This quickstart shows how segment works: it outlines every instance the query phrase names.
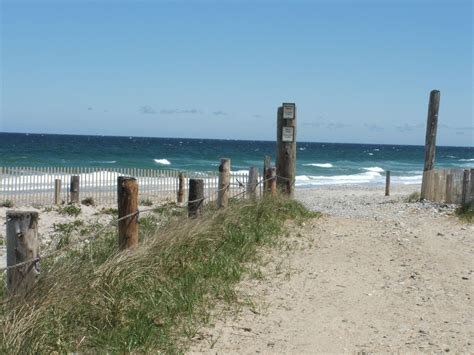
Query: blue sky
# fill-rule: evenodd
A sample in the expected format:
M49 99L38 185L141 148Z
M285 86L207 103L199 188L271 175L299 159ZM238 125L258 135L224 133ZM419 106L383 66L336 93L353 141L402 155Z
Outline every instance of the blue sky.
M429 93L433 88L441 91L438 144L474 146L472 71L472 1L445 0L353 1L62 1L1 0L1 96L0 131L12 132L60 133L275 140L276 109L283 102L296 102L298 111L298 141L411 144L423 144Z

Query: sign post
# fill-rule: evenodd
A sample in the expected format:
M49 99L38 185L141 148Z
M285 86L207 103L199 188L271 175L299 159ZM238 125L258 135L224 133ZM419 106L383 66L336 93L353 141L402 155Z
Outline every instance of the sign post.
M294 194L295 174L296 150L296 107L294 103L283 103L281 107L278 108L277 121L277 142L276 163L277 185L279 190L284 194L292 198Z

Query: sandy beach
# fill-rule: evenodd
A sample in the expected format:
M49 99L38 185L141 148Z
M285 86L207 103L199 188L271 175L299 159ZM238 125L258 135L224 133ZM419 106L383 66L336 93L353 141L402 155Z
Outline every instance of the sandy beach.
M269 251L266 256L261 278L251 278L239 284L239 294L243 304L238 310L223 306L215 311L210 326L203 328L195 337L190 353L229 354L287 354L381 352L437 352L472 353L474 349L474 308L472 299L474 274L474 225L462 223L452 215L455 206L437 205L429 203L406 203L406 197L412 192L420 190L418 185L394 186L391 197L385 197L381 187L332 186L321 189L297 191L296 197L310 208L324 213L323 217L301 226L291 226L291 233L286 239L289 251Z

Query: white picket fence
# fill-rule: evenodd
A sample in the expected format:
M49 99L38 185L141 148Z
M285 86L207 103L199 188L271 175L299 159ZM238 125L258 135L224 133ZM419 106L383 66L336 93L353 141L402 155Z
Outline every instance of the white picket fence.
M0 203L11 201L16 206L47 205L53 203L55 180L61 179L61 200L66 203L69 201L71 176L80 176L79 199L92 198L97 205L112 205L117 203L117 177L122 176L131 176L137 179L139 187L139 201L149 200L155 202L176 201L177 197L179 171L175 170L142 169L132 168L102 168L80 167L24 167L2 166L0 170ZM185 179L185 191L187 195L188 178L198 178L204 180L205 195L210 201L215 200L218 183L218 172L193 172L183 171ZM240 192L247 183L248 175L240 173L231 175L231 182L230 191L231 195Z

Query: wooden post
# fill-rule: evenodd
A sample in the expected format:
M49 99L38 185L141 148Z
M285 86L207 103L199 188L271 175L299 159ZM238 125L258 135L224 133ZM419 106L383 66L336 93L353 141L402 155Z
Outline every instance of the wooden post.
M386 179L385 192L385 196L390 196L390 185L391 173L390 171L386 171Z
M61 179L55 179L55 183L54 198L54 204L57 205L61 204Z
M119 219L134 213L138 211L138 184L136 179L132 177L118 176L117 181L118 215ZM118 243L121 250L136 247L138 244L138 213L118 221Z
M436 136L438 121L438 116L440 100L440 91L436 90L432 90L430 94L429 106L428 111L426 132L425 143L425 152L424 171L426 171L434 169L435 161L436 140ZM423 177L422 183L421 194L421 198L424 199L426 194L426 190L425 186L426 182Z
M446 174L445 193L445 202L449 204L454 202L454 175L450 172L448 172L447 176Z
M79 191L80 181L80 177L76 175L72 175L74 176L71 176L70 189L70 202L73 203L79 203Z
M463 171L462 190L462 194L461 205L463 206L467 205L467 204L469 200L469 192L470 183L471 183L472 186L472 181L470 182L470 171L466 169L466 170Z
M295 173L296 151L296 106L293 104L284 104L278 108L277 121L277 143L276 160L277 182L277 186L283 193L292 198L294 194Z
M189 179L189 183L188 206L188 217L196 218L202 215L202 209L204 198L204 179Z
M219 169L218 185L217 208L224 208L228 206L229 193L230 189L230 170L231 164L230 159L225 158L221 158Z
M277 192L276 175L276 168L274 167L273 166L270 170L270 177L271 177L269 189L272 196L276 196Z
M468 198L466 202L467 204L471 203L471 209L474 209L474 169L470 169L470 186L469 191Z
M247 196L251 199L256 199L256 193L258 181L258 168L256 167L250 167L249 169L248 182L247 180L246 192Z
M262 175L264 180L263 187L264 194L268 193L270 191L269 186L270 188L270 183L269 179L271 178L271 156L265 156L264 161L263 173Z
M184 201L184 193L185 195L184 186L184 181L185 181L183 172L179 172L178 179L178 183L177 202L179 203L183 203Z
M7 266L11 266L26 261L33 260L39 257L38 222L38 212L34 211L10 211L6 212L7 254ZM7 289L12 296L21 296L26 294L33 286L39 273L38 262L32 262L16 267L7 270Z

